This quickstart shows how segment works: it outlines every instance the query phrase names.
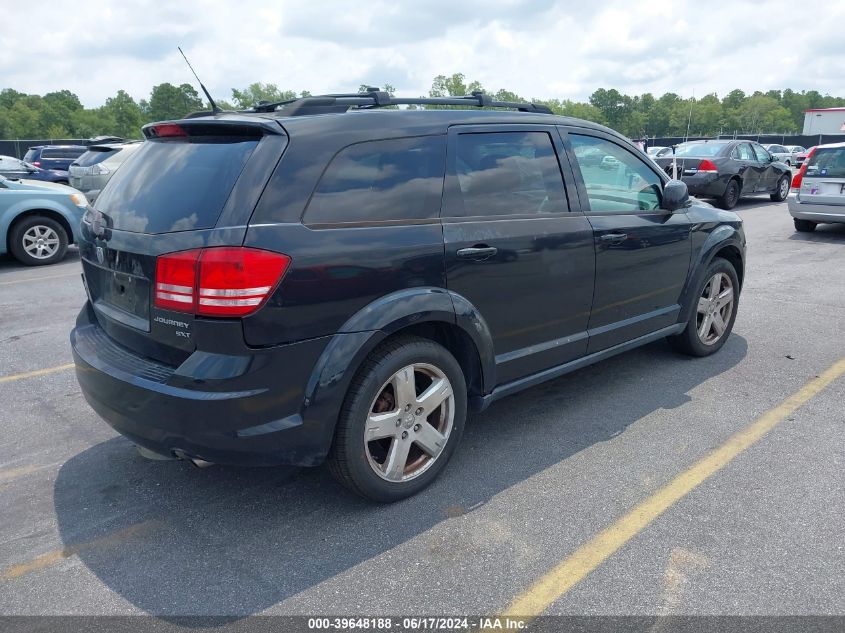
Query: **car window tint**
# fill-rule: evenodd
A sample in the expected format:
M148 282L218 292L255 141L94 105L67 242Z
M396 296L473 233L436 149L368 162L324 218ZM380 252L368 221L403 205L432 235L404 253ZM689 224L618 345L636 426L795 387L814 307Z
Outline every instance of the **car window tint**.
M457 181L456 195L451 197L444 214L451 216L493 216L561 213L569 210L557 157L549 134L545 132L496 132L492 133L464 133L457 135L454 167Z
M770 158L770 154L760 145L752 144L752 148L756 156L756 160L763 162L769 162Z
M23 160L24 160L28 162L32 162L35 158L37 153L37 150L33 149L29 149L26 153Z
M805 178L845 178L845 148L825 148L821 149L817 149L807 163Z
M145 142L135 155L137 160L129 162L116 172L97 199L95 207L111 218L114 228L132 232L157 233L208 228L214 226L240 174L259 141L251 137L229 136L214 137L192 136L178 139Z
M346 147L334 157L322 177L305 211L304 220L306 224L321 224L399 220L414 220L436 218L439 213L445 167L445 136L430 136L365 142Z
M575 134L570 134L571 143L586 187L590 208L593 213L609 213L653 211L660 208L662 197L662 181L658 175L636 156L613 142L599 138Z

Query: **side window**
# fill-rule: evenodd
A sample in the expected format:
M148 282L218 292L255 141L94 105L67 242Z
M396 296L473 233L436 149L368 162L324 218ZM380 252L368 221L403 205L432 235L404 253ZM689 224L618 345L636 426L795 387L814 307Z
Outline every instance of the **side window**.
M586 188L592 213L609 213L653 211L660 208L662 197L662 182L658 175L636 156L615 143L604 139L570 133L569 136Z
M770 155L763 147L759 145L753 144L752 147L754 151L756 156L756 160L762 162L770 162ZM774 147L772 151L777 151Z
M449 197L444 216L493 216L547 214L569 212L560 169L551 138L547 132L526 132L458 133L456 140L455 168L457 179L456 195Z
M752 150L750 145L746 143L742 143L736 147L733 153L732 152L732 157L739 160L746 160L753 161L757 160Z
M436 218L439 213L445 167L445 136L432 136L363 142L349 146L339 152L330 162L305 210L304 220L305 224L323 224L396 220L414 220Z

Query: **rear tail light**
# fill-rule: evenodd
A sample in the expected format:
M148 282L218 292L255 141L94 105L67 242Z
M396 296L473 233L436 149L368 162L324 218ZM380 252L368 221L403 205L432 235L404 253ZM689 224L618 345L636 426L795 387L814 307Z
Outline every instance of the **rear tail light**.
M154 305L160 308L196 314L200 316L241 317L255 312L271 294L289 266L290 259L287 255L243 247L216 247L185 251L163 255L157 258L154 297Z
M802 181L805 174L807 170L808 164L815 151L816 147L812 147L807 153L804 159L799 170L793 178L792 180L791 187L797 189L801 187Z
M172 123L166 123L164 124L155 125L150 128L150 134L158 138L175 137L183 137L188 136L187 131L180 125Z
M39 161L34 161L32 164L35 166L40 168L41 164L41 162Z
M705 159L700 162L697 171L699 173L718 173L718 170L715 164L709 160Z

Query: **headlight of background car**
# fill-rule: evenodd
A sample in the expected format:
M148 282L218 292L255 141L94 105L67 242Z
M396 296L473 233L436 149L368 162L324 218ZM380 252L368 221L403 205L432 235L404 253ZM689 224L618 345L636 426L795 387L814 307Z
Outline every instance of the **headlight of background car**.
M83 208L87 207L87 201L84 195L78 193L74 193L69 196L72 202L76 205Z

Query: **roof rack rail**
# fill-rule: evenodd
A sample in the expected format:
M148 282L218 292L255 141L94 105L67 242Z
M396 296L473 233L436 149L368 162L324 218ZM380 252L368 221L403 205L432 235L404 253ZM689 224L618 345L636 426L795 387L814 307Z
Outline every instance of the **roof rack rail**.
M488 95L482 92L474 92L470 95L445 97L395 97L384 91L372 90L365 92L332 94L304 97L271 103L259 103L247 112L278 112L287 116L345 112L351 108L362 109L373 109L390 106L403 105L426 105L457 106L487 108L505 108L534 113L553 114L547 106L541 104L500 101L495 101Z

